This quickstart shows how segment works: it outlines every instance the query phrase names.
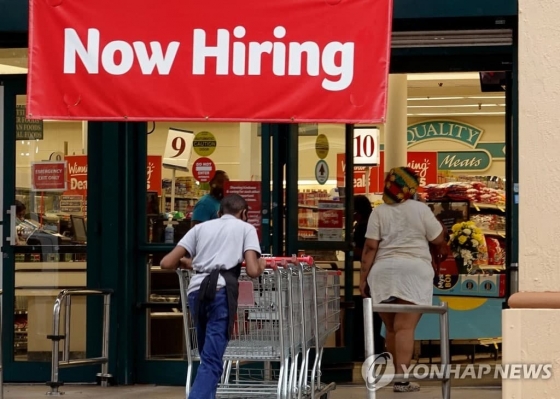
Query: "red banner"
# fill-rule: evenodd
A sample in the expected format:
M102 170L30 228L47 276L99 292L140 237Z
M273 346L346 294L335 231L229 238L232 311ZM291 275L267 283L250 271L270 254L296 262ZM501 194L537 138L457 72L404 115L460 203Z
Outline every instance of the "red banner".
M252 224L257 230L257 231L260 240L261 236L262 212L261 204L262 206L261 193L261 182L249 181L230 181L224 183L224 191L225 195L230 194L238 194L245 199L249 207L248 218L248 223Z
M420 179L420 185L424 186L428 184L438 184L438 163L437 152L408 152L407 156L408 166L416 171Z
M81 195L85 198L87 195L87 182L88 164L87 155L78 155L76 156L64 156L67 163L68 172L67 174L68 188L64 195ZM147 187L148 191L157 192L160 197L162 194L162 156L147 155Z
M86 198L87 194L87 180L88 164L87 155L77 155L75 156L64 156L67 163L68 173L67 171L68 186L65 195L80 195Z
M418 174L421 181L421 185L434 184L438 183L438 173L437 152L408 152L407 155L408 166L415 170ZM370 193L379 193L383 191L383 183L385 178L384 159L384 151L380 151L380 162L379 166L371 167L370 172ZM366 167L354 167L354 194L366 194ZM337 156L337 186L344 186L345 158L345 154L338 153Z
M393 0L271 0L267 1L223 0L188 1L169 0L160 6L151 1L113 0L50 1L30 0L28 112L34 119L120 120L181 120L378 123L384 121L386 113L386 98L392 24Z
M32 174L32 191L64 191L66 187L65 171L66 167L65 162L35 162L31 164Z
M147 190L153 192L157 192L158 196L162 196L162 157L160 156L148 155L147 160Z

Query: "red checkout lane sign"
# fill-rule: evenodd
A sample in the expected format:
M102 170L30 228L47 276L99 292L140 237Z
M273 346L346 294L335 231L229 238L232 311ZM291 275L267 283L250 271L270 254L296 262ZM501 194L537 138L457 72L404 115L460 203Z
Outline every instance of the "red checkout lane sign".
M261 238L262 210L261 189L261 182L249 181L231 181L224 184L224 195L233 194L237 194L244 198L249 206L248 217L248 223L252 224L257 230L257 232L260 240Z
M56 162L34 162L31 164L32 182L32 190L44 192L51 191L65 191L67 187L66 174L66 161L58 161Z

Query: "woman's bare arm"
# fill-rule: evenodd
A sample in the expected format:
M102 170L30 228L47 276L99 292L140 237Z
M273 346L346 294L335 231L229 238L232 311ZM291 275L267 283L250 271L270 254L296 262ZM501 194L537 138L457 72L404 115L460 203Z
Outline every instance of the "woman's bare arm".
M367 278L372 266L373 266L378 249L380 241L371 239L366 239L366 240L362 254L361 263L360 290L363 297L368 297L367 288Z

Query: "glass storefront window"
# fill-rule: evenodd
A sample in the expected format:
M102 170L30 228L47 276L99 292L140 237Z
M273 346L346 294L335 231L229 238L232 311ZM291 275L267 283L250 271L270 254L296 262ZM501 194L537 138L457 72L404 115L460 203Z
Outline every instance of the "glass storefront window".
M260 141L258 137L256 124L223 123L167 123L157 122L147 137L148 151L147 163L148 177L145 243L174 245L184 236L191 227L191 218L194 207L199 199L210 192L209 184L197 181L192 171L192 165L200 157L210 158L214 164L214 170L224 170L231 181L256 180L260 178ZM182 312L179 303L180 294L177 273L161 270L159 263L166 252L146 254L146 279L147 283L145 300L149 305L146 311L146 358L154 360L173 359L182 360L185 354ZM186 161L188 170L171 168L165 158L168 136L174 132L183 132L194 135L193 149L187 150L180 156ZM173 226L172 243L164 232L171 217ZM210 145L200 149L197 141L214 142L214 146Z
M300 129L299 142L298 211L298 239L306 241L344 241L344 203L343 176L338 176L342 171L342 164L338 164L344 161L345 147L345 126L332 124L318 124L314 132L309 129ZM334 254L331 259L336 260Z
M83 152L85 148L82 122L30 121L25 118L26 96L17 96L16 125L16 182L14 204L16 208L16 227L17 237L15 251L14 357L16 361L51 361L52 342L46 336L52 333L52 316L54 300L61 290L67 288L85 288L87 265L87 159ZM86 298L75 298L72 302L71 336L70 359L84 358L86 350Z

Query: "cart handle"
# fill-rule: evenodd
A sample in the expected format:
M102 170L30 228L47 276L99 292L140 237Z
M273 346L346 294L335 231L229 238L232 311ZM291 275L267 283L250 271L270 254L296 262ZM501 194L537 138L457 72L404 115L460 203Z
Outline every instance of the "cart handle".
M267 267L274 269L277 269L278 265L285 267L291 262L293 263L300 262L306 263L309 265L313 265L313 258L309 256L303 257L278 257L262 256L266 261ZM246 267L245 261L242 262L242 267Z
M267 261L269 260L273 260L277 262L284 261L296 263L297 262L308 263L306 264L310 265L314 264L314 260L313 257L309 256L294 256L296 255L289 257L277 257L263 254L262 257L266 259Z

